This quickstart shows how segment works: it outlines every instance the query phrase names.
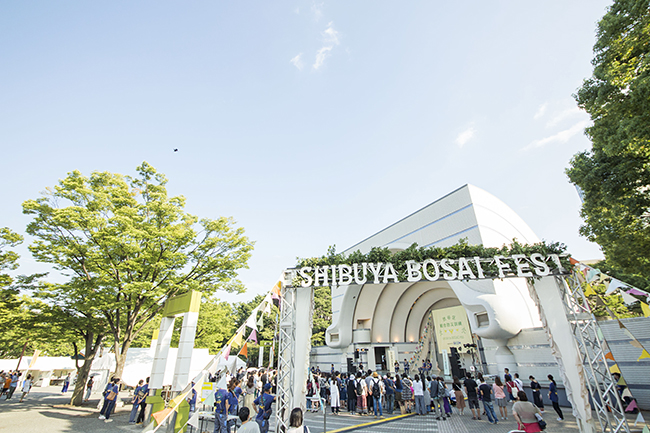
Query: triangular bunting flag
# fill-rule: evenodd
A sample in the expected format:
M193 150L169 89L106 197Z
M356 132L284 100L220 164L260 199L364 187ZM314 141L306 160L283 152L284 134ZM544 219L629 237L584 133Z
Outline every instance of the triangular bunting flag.
M271 294L267 294L265 299L266 301L264 308L262 310L264 314L270 314L272 310L272 303Z
M631 412L635 409L638 409L638 407L635 400L632 400L629 405L625 408L625 412Z
M176 408L181 401L183 401L189 392L187 392L183 394L180 394L174 398L170 401L170 407L172 408Z
M619 320L617 320L619 328L621 329L625 329L625 327L623 323Z
M215 401L214 395L215 393L211 391L205 399L203 403L203 405L208 406L206 407L211 407L214 405Z
M158 412L152 414L152 416L155 420L158 425L160 425L167 416L167 415L173 411L173 409L171 408L166 408Z
M611 374L612 373L617 373L621 374L621 372L617 364L613 364L609 369Z
M198 430L200 425L200 422L199 418L200 412L198 411L197 410L187 422L187 424L193 427Z
M643 348L641 356L639 357L637 361L640 361L641 359L650 358L650 353L644 349Z
M258 320L257 323L257 328L258 330L262 330L263 328L263 321L264 315L262 314Z
M572 265L575 265L579 263L577 260L572 257L569 257L569 260Z
M596 292L594 291L592 286L588 283L586 284L585 285L584 292L585 296L591 296L596 295Z
M596 269L591 268L587 271L586 278L587 282L590 283L599 278L600 272L600 271Z
M223 354L224 359L227 361L230 353L231 346L229 345L228 345L225 350Z
M642 433L650 433L650 430L647 425L645 426L644 427L642 431Z
M631 295L644 296L645 296L648 294L644 292L635 288L630 288L629 290L625 290L625 292Z
M637 426L637 423L641 422L642 423L646 422L645 421L643 416L642 415L641 411L639 411L638 415L635 421L634 426Z
M631 295L623 291L620 291L620 295L621 295L626 305L632 304L639 301L638 300L638 299Z
M607 296L609 294L618 288L623 287L627 287L627 285L618 279L612 278L606 292Z
M633 334L626 328L623 328L623 332L632 340L635 340L635 338Z
M256 319L255 321L256 317L257 310L254 310L253 314L247 319L246 323L245 323L247 327L251 328L254 330L258 329L257 328Z
M237 347L241 346L243 339L243 330L239 331L238 331L232 341Z
M625 399L626 397L632 399L633 397L630 391L629 392L629 388L625 387L625 388L621 394L621 398Z
M609 360L615 361L615 360L611 352L608 352L605 356L606 359L611 359Z
M599 282L602 283L603 283L609 279L610 277L603 273L601 273L599 278Z
M617 383L617 385L626 385L626 383L623 377L621 376Z
M646 317L650 317L650 307L647 303L641 302L641 308L644 316Z
M273 287L271 290L271 294L276 296L279 298L281 291L281 285L282 285L281 281L278 281Z
M630 341L630 344L634 347L641 349L645 349L644 348L640 342L638 340L634 339L635 340Z
M247 347L247 343L244 343L243 347L241 349L238 354L239 355L243 355L241 356L247 357L248 349Z
M248 340L254 341L257 345L258 342L257 339L257 335L255 330L253 330L250 335L249 334Z

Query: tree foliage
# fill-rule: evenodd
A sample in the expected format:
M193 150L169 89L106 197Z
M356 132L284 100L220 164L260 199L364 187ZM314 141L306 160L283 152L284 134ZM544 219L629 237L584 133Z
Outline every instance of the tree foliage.
M93 172L89 178L76 171L70 173L42 197L24 202L23 212L34 217L26 231L36 239L29 247L36 260L51 264L69 279L66 283L42 287L61 308L74 307L73 315L88 312L84 319L91 317L112 336L117 363L117 375L121 375L127 351L133 341L152 319L159 315L166 299L193 290L198 290L209 296L219 290L241 292L244 286L236 279L238 269L247 265L253 245L231 218L200 219L184 211L185 200L182 196L169 198L166 188L167 178L145 162L137 170L138 176L132 177L106 172Z
M581 214L585 222L580 231L585 237L601 246L609 263L627 273L650 274L650 39L650 0L615 0L598 25L597 36L592 63L594 67L592 77L586 80L575 96L578 105L592 117L593 125L585 130L592 143L592 149L574 156L567 171L570 180L582 189L584 198Z

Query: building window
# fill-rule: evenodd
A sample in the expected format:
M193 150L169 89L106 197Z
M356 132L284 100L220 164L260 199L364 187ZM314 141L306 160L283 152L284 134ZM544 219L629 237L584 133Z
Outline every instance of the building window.
M479 328L481 328L489 326L489 319L488 315L485 311L484 313L479 313L475 314L476 320Z

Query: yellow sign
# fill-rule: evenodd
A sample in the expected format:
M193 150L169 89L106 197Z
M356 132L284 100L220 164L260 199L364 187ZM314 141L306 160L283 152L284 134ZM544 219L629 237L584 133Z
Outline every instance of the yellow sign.
M209 396L214 394L216 387L215 388L216 383L210 382L204 382L202 385L200 397L200 402L204 402Z
M448 351L450 347L461 347L465 344L473 344L470 328L465 310L463 306L456 306L432 311L435 327L438 350L441 354L443 350Z

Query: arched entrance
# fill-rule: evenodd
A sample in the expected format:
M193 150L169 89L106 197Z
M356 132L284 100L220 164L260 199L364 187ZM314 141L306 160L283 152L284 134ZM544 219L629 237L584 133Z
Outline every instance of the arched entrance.
M385 341L388 346L411 343L420 334L424 318L436 303L458 301L465 308L468 318L478 333L497 342L513 334L513 322L526 319L526 311L515 320L508 321L512 303L518 300L516 294L522 285L526 288L552 343L552 350L561 371L581 432L595 432L589 396L591 396L602 431L629 431L620 400L602 352L604 341L597 323L590 310L578 279L562 268L559 263L555 275L549 272L539 278L521 278L525 268L518 268L514 279L502 273L497 281L479 274L470 279L461 280L449 278L444 281L419 280L408 282L399 281L395 275L394 282L379 283L377 278L371 283L330 286L340 314L326 333L329 346L345 348ZM292 286L298 270L288 270L285 275L285 285L282 290L281 308L277 420L280 431L285 424L292 407L304 406L311 331L311 314L313 310L313 286L297 287ZM497 348L497 362L506 363L512 354L507 350L500 353ZM499 294L507 293L511 303L504 303ZM384 275L391 273L387 264ZM370 351L370 363L375 355ZM484 315L487 319L484 323L480 318ZM469 290L481 292L478 296Z

